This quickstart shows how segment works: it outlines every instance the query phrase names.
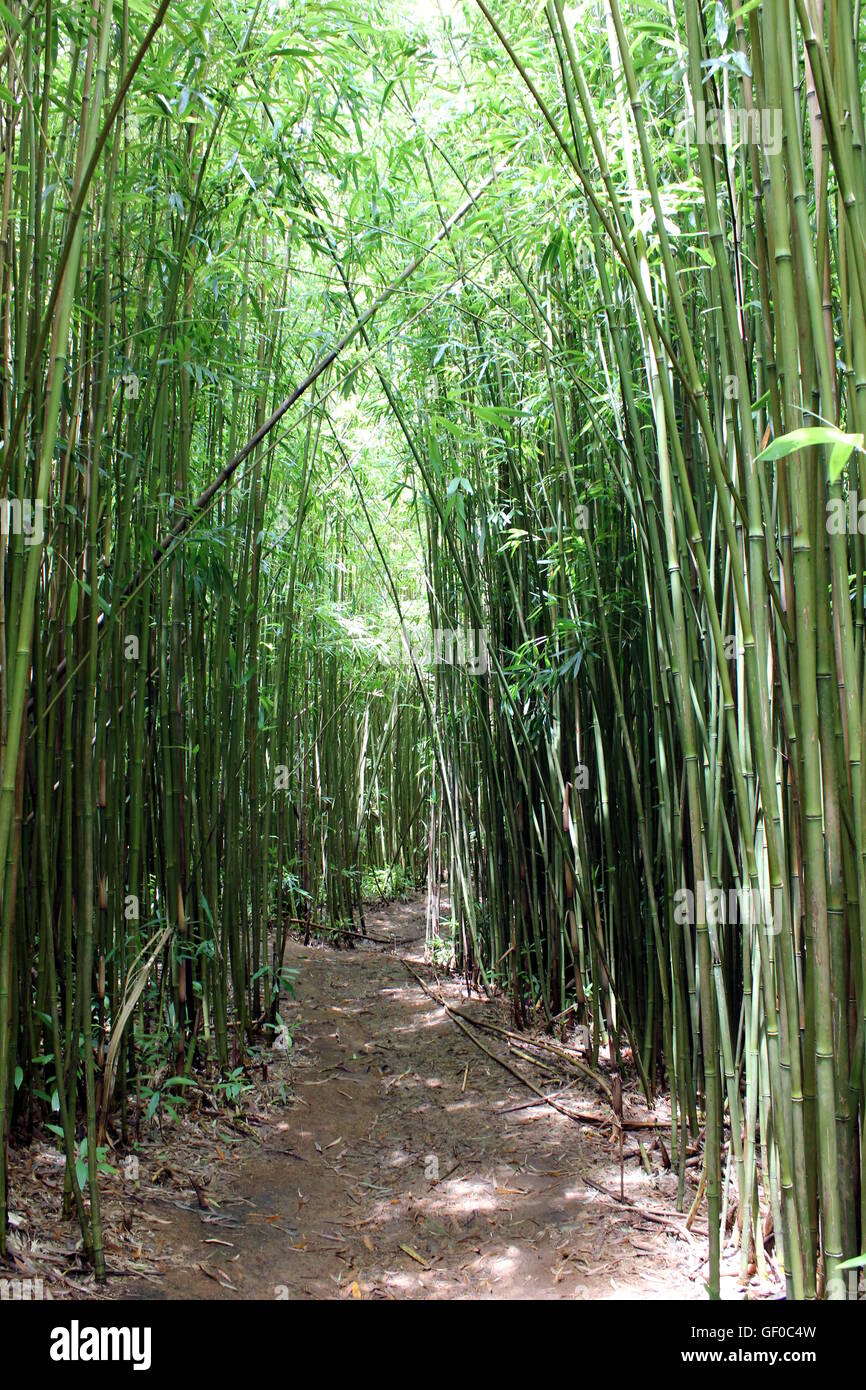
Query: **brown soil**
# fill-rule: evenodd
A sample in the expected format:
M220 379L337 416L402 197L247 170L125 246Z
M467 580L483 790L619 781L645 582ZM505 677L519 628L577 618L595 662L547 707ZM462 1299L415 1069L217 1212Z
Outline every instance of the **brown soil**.
M297 1025L288 1063L294 1103L265 1126L261 1144L249 1139L207 1198L219 1197L218 1211L159 1209L170 1224L156 1227L163 1274L114 1286L114 1296L130 1298L313 1298L334 1297L533 1298L700 1297L704 1290L692 1276L704 1253L704 1241L687 1235L673 1205L674 1178L660 1171L650 1178L633 1157L626 1161L626 1197L670 1218L669 1226L642 1217L582 1182L586 1175L618 1196L618 1150L611 1127L579 1126L545 1105L510 1111L533 1095L468 1039L407 972L401 955L454 1006L462 997L456 980L438 981L423 961L424 903L416 899L369 915L369 932L394 938L393 948L359 943L354 951L289 943L286 963L298 969L297 999L282 1014ZM570 1090L567 1100L602 1112L591 1087ZM503 1020L498 1006L464 999L463 1008Z
M417 899L369 914L368 930L394 944L359 942L354 950L290 941L285 962L297 970L297 997L281 1009L295 1036L291 1051L269 1053L265 1078L237 1117L200 1108L141 1143L138 1181L121 1172L105 1179L104 1220L110 1283L97 1292L72 1239L71 1225L46 1216L44 1203L58 1211L63 1158L51 1149L29 1159L16 1187L21 1229L16 1263L20 1273L45 1274L50 1297L91 1296L128 1299L421 1298L699 1298L704 1295L705 1215L701 1210L690 1232L675 1208L676 1182L650 1127L625 1133L625 1206L619 1199L619 1149L609 1107L591 1081L573 1083L560 1102L573 1111L599 1116L600 1124L577 1123L543 1103L461 1030L404 966L404 958L436 994L468 1017L508 1024L505 1004L467 998L457 979L440 979L424 959L424 902ZM568 1077L530 1065L495 1035L477 1033L484 1046L550 1093L566 1083ZM634 1085L626 1085L626 1115L651 1119ZM736 1258L730 1254L723 1292L737 1298ZM700 1170L698 1158L689 1166L688 1211Z

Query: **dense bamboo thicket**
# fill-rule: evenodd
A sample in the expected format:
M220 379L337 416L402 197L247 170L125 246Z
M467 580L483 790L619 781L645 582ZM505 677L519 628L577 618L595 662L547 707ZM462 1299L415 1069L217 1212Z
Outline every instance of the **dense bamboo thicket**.
M67 1201L76 1207L97 1274L102 1266L97 1181L109 1122L127 1141L161 1109L177 1110L191 1075L211 1066L218 1085L230 1085L251 1041L276 1024L285 935L294 925L362 929L364 876L383 892L423 874L425 778L419 704L404 664L389 660L382 632L358 616L382 604L384 591L355 502L360 486L380 500L388 483L364 438L352 439L335 370L322 371L306 413L297 412L282 434L260 428L293 386L298 358L319 357L331 326L321 318L334 265L312 278L305 226L285 210L307 200L290 137L279 133L292 104L271 111L259 80L268 53L280 53L286 91L317 69L292 42L292 22L266 36L256 12L234 15L214 63L203 10L183 41L164 4L153 19L125 6L9 14L2 226L2 401L8 517L3 536L2 684L3 788L0 803L0 859L5 867L0 965L0 1120L17 1141L40 1122L51 1123L67 1150ZM0 1241L6 1229L5 1172L0 1171ZM323 26L322 55L338 40ZM219 489L206 487L228 458ZM248 82L249 104L233 97ZM294 95L300 123L307 99Z
M861 85L851 8L762 4L729 16L725 7L600 7L593 27L553 0L543 8L548 34L480 7L526 93L526 119L553 169L536 169L546 231L499 241L501 295L494 310L468 285L464 313L451 316L431 406L448 430L448 473L462 474L458 525L434 530L429 553L438 592L457 593L467 621L488 626L493 668L475 700L442 681L439 694L455 752L449 765L456 853L476 890L455 901L467 957L483 975L511 985L518 1017L531 1005L552 1022L569 1003L597 1037L629 1038L648 1094L668 1076L681 1180L687 1134L704 1124L711 1294L718 1292L719 1237L734 1206L744 1267L764 1259L760 1205L768 1205L792 1297L854 1294L862 1232L864 996L863 547L856 490L862 485L863 169ZM485 828L481 843L466 844L465 820Z
M67 1196L100 1274L99 1167L107 1130L124 1143L200 1069L224 1086L263 1030L276 1025L286 931L364 930L364 898L427 881L430 950L459 964L481 989L507 991L518 1023L584 1029L593 1062L602 1047L634 1064L648 1101L668 1088L681 1203L688 1143L702 1138L711 1296L718 1295L721 1243L737 1244L743 1272L777 1260L792 1298L856 1297L866 1233L866 832L864 614L866 439L866 167L859 7L846 0L600 0L355 6L350 0L13 3L2 9L0 303L3 530L0 596L0 1242L5 1237L6 1146L51 1123L67 1154Z

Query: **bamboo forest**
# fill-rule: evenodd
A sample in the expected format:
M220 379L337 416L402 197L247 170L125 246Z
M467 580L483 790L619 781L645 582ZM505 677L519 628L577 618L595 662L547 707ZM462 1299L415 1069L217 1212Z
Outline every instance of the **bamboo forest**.
M860 0L0 0L0 1295L77 1306L79 1320L157 1301L556 1299L690 1303L680 1360L706 1307L864 1300L866 1292L866 68ZM52 1360L107 1359L105 1338L76 1322L53 1332ZM806 1338L766 1358L815 1358Z

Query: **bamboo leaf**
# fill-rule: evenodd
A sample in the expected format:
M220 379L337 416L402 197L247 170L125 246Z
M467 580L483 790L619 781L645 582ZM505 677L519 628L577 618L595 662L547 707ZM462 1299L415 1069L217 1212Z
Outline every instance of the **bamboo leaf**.
M789 455L802 449L820 446L830 446L832 451L829 464L830 480L835 481L847 463L853 450L863 450L864 438L862 434L844 434L833 427L815 426L796 430L776 439L757 455L756 461L772 461Z

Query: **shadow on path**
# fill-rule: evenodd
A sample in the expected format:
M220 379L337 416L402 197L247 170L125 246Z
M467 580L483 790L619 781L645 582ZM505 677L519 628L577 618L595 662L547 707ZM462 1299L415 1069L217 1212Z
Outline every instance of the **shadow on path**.
M394 938L394 947L361 943L353 951L289 942L285 963L298 970L297 997L282 1013L295 1028L293 1049L280 1065L292 1102L262 1127L263 1142L240 1145L229 1173L220 1175L218 1206L211 1212L161 1207L155 1238L164 1273L157 1279L128 1279L113 1286L110 1296L125 1298L699 1298L704 1293L699 1275L706 1242L676 1230L684 1224L674 1211L675 1177L661 1171L648 1175L634 1159L626 1166L626 1194L636 1202L671 1215L669 1228L616 1204L581 1181L585 1176L618 1193L618 1150L609 1127L579 1126L542 1104L516 1109L532 1095L468 1039L407 972L399 957L404 954L426 980L434 977L423 963L424 901L418 898L368 914L369 931ZM461 999L458 982L448 979L435 985L451 1005ZM474 1001L469 1010L489 1010L501 1022L501 1005ZM592 1102L592 1092L575 1087L569 1097Z

